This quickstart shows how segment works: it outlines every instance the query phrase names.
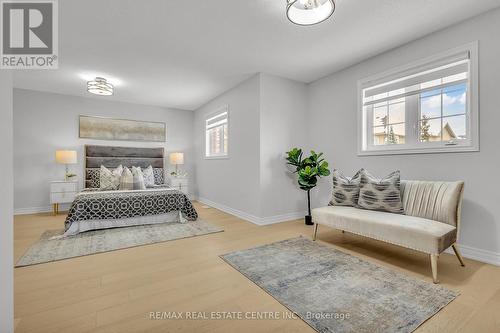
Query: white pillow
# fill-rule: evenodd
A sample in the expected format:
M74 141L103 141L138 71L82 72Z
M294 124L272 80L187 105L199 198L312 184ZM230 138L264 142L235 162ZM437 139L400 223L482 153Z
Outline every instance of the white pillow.
M106 167L101 165L100 170L100 189L103 190L116 190L119 188L120 182L120 178L123 171L123 169L122 165L118 166L117 168L112 171L107 168Z
M122 190L132 190L134 189L133 182L133 175L129 168L127 167L126 166L123 170L123 171L120 178L119 189Z
M153 169L151 165L146 168L147 169L142 170L143 173L145 186L148 188L150 187L154 187L155 183L155 181Z
M132 167L133 181L133 189L136 190L144 190L146 189L143 172L142 171L140 167Z

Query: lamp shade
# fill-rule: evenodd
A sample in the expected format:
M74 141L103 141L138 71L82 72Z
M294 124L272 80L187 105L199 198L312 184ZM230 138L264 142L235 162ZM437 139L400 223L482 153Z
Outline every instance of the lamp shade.
M184 164L184 154L180 152L176 152L174 153L170 153L169 157L170 161L170 164L175 165L180 165Z
M57 151L56 152L56 162L60 164L76 164L77 162L77 153L76 151L66 150L59 150Z

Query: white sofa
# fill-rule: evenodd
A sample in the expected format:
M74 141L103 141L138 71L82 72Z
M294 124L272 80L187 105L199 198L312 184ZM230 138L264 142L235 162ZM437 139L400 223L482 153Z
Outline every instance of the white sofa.
M464 182L458 182L401 181L401 191L404 214L396 214L344 206L329 206L313 209L312 216L314 227L313 240L316 239L318 226L322 225L360 235L430 254L432 274L434 283L438 283L437 272L437 261L439 254L451 246L463 267L464 264L456 243L459 231Z

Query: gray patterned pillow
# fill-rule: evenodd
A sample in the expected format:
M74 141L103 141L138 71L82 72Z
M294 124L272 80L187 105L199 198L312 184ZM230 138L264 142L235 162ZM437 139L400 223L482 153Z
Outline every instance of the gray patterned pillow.
M123 169L122 165L121 165L112 171L105 167L101 165L100 172L100 180L99 182L101 191L102 190L116 190L119 188L120 182L120 178L123 171Z
M154 187L155 183L155 178L153 169L151 165L146 168L147 169L142 170L143 172L145 185L147 188L152 187Z
M332 173L333 177L333 181L332 198L328 205L337 206L357 206L360 188L360 176L362 169L360 170L351 178L344 176L338 169L334 169Z
M133 175L129 168L125 167L120 178L119 189L122 190L133 190L134 188L134 182Z
M404 210L402 205L400 193L400 171L395 171L382 179L378 179L367 172L366 170L362 169L361 171L360 190L358 204L359 207L372 210L376 210L402 214Z
M146 188L145 184L144 175L140 167L132 167L133 183L133 189L136 190L145 190Z
M153 169L154 179L155 185L160 185L164 184L164 169L162 168L155 168Z
M98 168L87 168L86 171L86 187L89 188L99 188L100 186L100 169Z

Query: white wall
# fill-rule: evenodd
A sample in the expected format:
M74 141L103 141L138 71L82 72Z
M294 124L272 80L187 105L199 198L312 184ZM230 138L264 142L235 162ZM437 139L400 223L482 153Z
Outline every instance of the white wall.
M500 46L498 34L500 30L500 10L496 10L431 35L376 57L310 84L309 91L309 104L310 142L314 148L325 153L332 166L352 174L361 167L365 167L376 175L382 176L398 168L405 179L440 180L465 180L462 232L459 242L472 254L481 252L483 256L500 259L500 220L498 206L498 175L500 163L498 128L500 121L500 113L498 107L498 82L500 75ZM357 80L440 52L479 39L480 95L480 152L358 157L356 153ZM315 200L315 206L325 205L329 201L330 189L329 184L323 184Z
M298 216L303 215L307 208L306 199L306 193L298 188L296 174L287 171L284 153L294 147L307 149L308 128L307 123L307 88L306 84L267 74L261 74L260 106L260 180L261 216L266 217L294 213Z
M12 108L12 76L10 72L5 70L1 70L0 77L0 151L2 156L2 160L0 164L0 173L3 177L2 182L2 188L0 196L0 294L0 332L8 333L13 331L13 266L13 162L12 153L13 149Z
M260 80L259 75L255 75L232 89L222 94L195 111L194 136L196 159L196 173L198 196L201 200L206 199L212 202L258 217L260 212L259 187L259 109ZM207 116L214 112L223 105L229 105L229 157L224 159L205 159L205 121Z
M80 97L32 91L28 90L14 89L14 163L15 167L14 176L15 181L14 200L16 212L26 212L41 211L49 209L49 181L64 178L64 166L56 164L54 160L54 154L57 149L74 149L78 151L78 165L69 166L77 175L83 188L83 148L85 144L148 147L165 147L167 155L166 162L168 164L168 152L181 151L185 153L185 163L183 167L190 175L194 175L192 138L193 134L192 128L194 113L190 111L168 109L159 107L109 101ZM79 114L149 121L167 122L167 143L150 143L78 139L78 118ZM194 191L195 178L191 176L191 190Z
M287 172L284 153L293 147L306 145L306 123L307 90L305 84L266 74L257 74L243 83L210 101L195 112L195 136L198 194L200 200L256 223L265 224L303 216L305 209L305 193L297 188L295 176ZM222 106L229 105L229 159L204 159L205 136L204 126L206 117Z

